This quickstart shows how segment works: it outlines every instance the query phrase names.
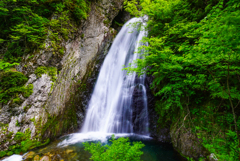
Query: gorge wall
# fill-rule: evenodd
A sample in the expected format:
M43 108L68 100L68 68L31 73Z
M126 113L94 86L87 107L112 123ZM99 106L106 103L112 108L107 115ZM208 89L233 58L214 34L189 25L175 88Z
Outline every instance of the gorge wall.
M22 134L31 133L31 139L36 139L42 141L48 138L53 138L61 135L64 133L71 132L78 129L81 125L83 120L87 103L85 98L89 97L99 69L101 64L117 31L110 27L114 18L118 15L119 10L121 10L123 1L111 0L101 0L96 2L92 2L90 11L87 20L82 20L81 25L77 27L77 31L72 35L68 41L63 41L61 45L65 47L65 51L62 57L51 51L50 40L45 40L45 49L35 52L33 56L28 55L24 56L22 62L16 69L30 78L26 84L33 84L33 92L27 99L19 95L22 104L16 104L11 100L6 104L2 104L0 110L0 122L1 126L0 131L0 151L4 151L8 152L9 147L18 143L18 139L15 139L17 134L24 133Z

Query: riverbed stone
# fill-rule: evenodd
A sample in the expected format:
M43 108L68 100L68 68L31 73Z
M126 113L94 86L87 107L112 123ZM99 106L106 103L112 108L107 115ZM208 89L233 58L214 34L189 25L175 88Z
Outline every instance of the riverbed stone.
M32 151L29 152L25 155L23 157L24 160L29 160L36 157L33 157L37 154L36 153Z
M37 155L33 158L33 161L40 161L40 157L41 156Z
M73 150L69 149L67 150L66 151L67 155L68 154L73 152Z
M40 158L40 161L51 161L50 157L48 156L44 156Z

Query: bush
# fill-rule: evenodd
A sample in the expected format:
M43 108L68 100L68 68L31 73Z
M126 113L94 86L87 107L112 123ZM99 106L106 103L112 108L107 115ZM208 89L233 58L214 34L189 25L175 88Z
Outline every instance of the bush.
M129 138L123 138L115 139L114 135L113 135L111 140L110 140L112 144L110 145L106 145L102 146L100 142L96 143L93 143L89 144L88 142L84 143L85 149L85 150L90 152L92 155L93 156L89 159L96 161L140 161L140 157L143 153L140 149L144 147L145 146L143 143L139 142L132 142L134 143L129 142Z
M50 142L50 139L42 140L44 142L41 142L37 139L31 139L31 133L30 129L27 129L24 133L22 132L17 132L13 140L17 143L14 145L9 146L8 150L4 151L0 151L0 158L5 156L8 155L8 156L14 154L19 154L24 153L34 148L46 145L47 144ZM9 138L12 138L13 133L9 133Z
M0 151L0 158L6 155L6 152L4 151Z

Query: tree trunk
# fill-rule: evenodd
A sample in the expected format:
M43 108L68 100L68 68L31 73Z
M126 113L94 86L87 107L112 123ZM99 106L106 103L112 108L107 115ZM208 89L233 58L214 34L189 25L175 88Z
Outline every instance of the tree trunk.
M231 96L229 85L229 61L228 62L228 69L227 82L227 86L228 92L227 92L229 96L229 99L232 110L234 121L235 127L235 131L238 139L239 145L238 146L240 149L240 140L239 131L238 133L236 118L234 109L232 101ZM240 153L239 155L239 161L240 159ZM229 60L230 60L230 54L229 56Z

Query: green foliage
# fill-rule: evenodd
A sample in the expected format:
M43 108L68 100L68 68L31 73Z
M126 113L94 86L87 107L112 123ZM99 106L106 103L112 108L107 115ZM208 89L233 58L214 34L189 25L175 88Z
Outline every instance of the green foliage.
M14 137L14 141L17 143L15 145L11 145L7 151L0 151L0 157L3 157L7 155L11 155L15 153L16 154L24 153L31 149L48 144L50 140L48 139L44 141L46 142L41 142L36 139L30 139L31 137L31 132L28 128L24 133L18 131ZM11 139L12 135L12 133L10 136Z
M53 27L52 26L57 23L61 31L62 36L66 39L70 28L66 28L66 23L68 27L70 19L71 19L79 23L81 19L87 19L87 13L89 10L89 4L84 0L67 0L63 1L57 0L52 1L44 0L36 0L32 1L26 0L2 0L0 3L0 21L5 23L0 23L0 38L1 48L6 48L7 50L3 56L4 60L9 63L12 63L20 61L22 56L26 53L30 53L34 51L34 49L41 48L43 43L47 36L49 26ZM57 19L53 18L52 20L48 20L53 16L57 16ZM1 68L1 62L0 65Z
M17 65L19 65L19 63L10 63L6 62L1 59L0 60L0 71L6 71L13 67Z
M12 102L18 104L20 104L22 102L20 98L19 98L17 93L15 98L14 98Z
M121 23L116 22L118 21L114 21L115 24L121 27L124 25Z
M5 72L1 72L0 75L1 84L0 85L0 102L6 103L13 97L20 93L24 93L26 89L24 86L24 85L27 81L28 80L26 76L19 72L16 72L9 71ZM15 98L14 102L19 102L19 98Z
M112 161L139 161L140 159L140 157L143 153L140 149L144 147L144 144L140 142L133 142L132 145L129 141L129 138L123 138L115 139L114 135L113 135L111 140L110 140L112 144L110 145L106 145L102 146L100 142L96 143L93 143L89 144L88 142L84 143L85 149L85 150L90 152L92 155L93 156L89 159L96 161L107 161L105 160Z
M238 124L239 120L240 111L238 107L240 100L240 86L239 82L240 66L240 48L239 44L240 38L240 2L235 0L221 1L214 0L206 1L200 0L196 1L184 0L175 0L171 1L163 0L156 0L152 1L146 0L140 0L140 2L134 1L125 1L125 8L133 14L137 16L148 15L147 28L150 34L142 41L150 43L149 46L140 47L148 52L142 55L144 59L136 60L137 68L127 68L130 72L135 71L139 74L146 72L154 77L152 85L153 92L159 99L156 105L156 111L160 116L159 123L176 121L176 118L179 117L179 113L183 113L191 119L188 126L193 128L193 132L199 130L203 133L208 133L209 135L217 135L216 137L205 138L209 144L214 143L215 154L222 160L224 160L222 154L234 160L238 156L239 148L231 149L227 148L228 140L233 147L239 146L240 137L239 134L240 129ZM236 138L229 141L229 131L235 131ZM217 147L221 145L216 138L222 139L226 142L221 150ZM219 135L218 134L220 129L224 135ZM208 102L212 106L205 106ZM202 144L207 146L207 143Z
M8 151L7 154L9 156L13 154L13 152L12 151Z
M18 94L22 94L25 98L29 97L32 94L33 90L33 86L34 85L30 84L26 87L23 85L27 82L28 78L25 75L20 72L12 71L8 71L4 72L1 72L0 75L1 84L0 85L0 102L7 103L13 96L13 101L11 102L19 104L23 102L21 100L18 95Z
M59 48L59 53L62 55L64 55L64 49L63 46L60 50Z
M209 152L216 154L216 158L220 159L218 160L223 160L234 161L238 160L240 148L239 150L239 144L238 139L236 133L230 130L225 134L227 135L226 140L221 138L214 138L210 143L208 139L202 138L203 140L203 144L205 148L209 150Z
M16 126L19 126L19 123L17 119L16 124Z
M1 90L6 90L13 87L17 87L22 85L26 83L28 79L27 78L27 77L20 72L15 72L9 71L7 72L2 72L0 76L1 80Z
M42 74L46 74L47 72L47 67L43 66L41 66L37 68L34 72L35 73L37 77L41 77Z
M26 89L23 94L23 96L27 98L28 97L33 93L33 84L29 84L26 88Z
M0 157L2 157L8 154L4 151L0 151Z

